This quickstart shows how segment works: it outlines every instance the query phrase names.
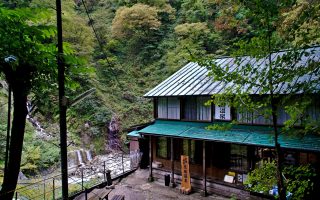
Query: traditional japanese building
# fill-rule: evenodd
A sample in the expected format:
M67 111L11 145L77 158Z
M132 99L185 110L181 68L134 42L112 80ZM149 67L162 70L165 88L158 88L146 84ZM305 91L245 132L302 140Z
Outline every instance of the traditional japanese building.
M254 113L241 111L237 108L226 106L208 105L204 104L210 99L212 95L221 93L227 85L208 77L208 69L196 63L190 62L143 96L154 100L154 115L155 121L150 125L128 134L133 138L143 138L149 142L149 154L150 180L155 179L163 182L165 174L170 174L172 186L179 185L181 181L181 168L180 155L189 155L189 161L192 189L200 191L204 194L209 193L216 193L228 196L233 194L241 198L249 197L249 193L244 188L243 182L246 180L248 172L258 166L261 160L274 160L274 137L270 120L262 116L254 117ZM280 134L279 141L284 153L284 159L286 163L295 165L309 163L319 169L320 162L320 136L309 134L302 136L296 136ZM259 67L265 65L265 59L255 60L245 56L240 64L233 58L226 57L214 60L217 63L234 68L250 63ZM314 119L320 119L320 99L318 95L310 95L313 104L308 108L308 116ZM238 123L225 130L209 130L207 126L216 124L220 125L229 124L234 120ZM320 60L320 48L316 47L313 55L303 57L300 64L305 65L308 59ZM282 108L278 110L278 126L282 126L289 116ZM290 91L286 91L286 84L282 84L277 90L278 94L286 95ZM297 81L306 81L316 75L310 74L302 77L297 77ZM252 95L258 96L259 87L252 91ZM275 53L272 57L275 58L282 53Z

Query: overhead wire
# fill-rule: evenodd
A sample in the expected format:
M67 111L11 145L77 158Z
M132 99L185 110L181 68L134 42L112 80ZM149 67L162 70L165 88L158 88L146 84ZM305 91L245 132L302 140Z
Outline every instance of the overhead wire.
M107 63L110 68L110 70L112 74L115 78L115 79L119 85L120 89L122 90L123 88L118 79L116 74L114 72L111 67L112 67L112 65L108 57L104 51L102 42L93 24L93 20L90 15L86 4L85 4L84 0L81 0L81 2L83 5L87 16L89 20L89 23L88 23L91 27L94 33L96 40L98 41L99 47L102 53L104 54L105 58L105 59Z

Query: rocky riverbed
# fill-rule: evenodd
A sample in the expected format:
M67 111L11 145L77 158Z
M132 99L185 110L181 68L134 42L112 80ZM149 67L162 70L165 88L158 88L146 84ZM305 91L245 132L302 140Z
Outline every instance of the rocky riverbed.
M77 165L70 166L68 171L69 171L70 180L69 181L70 183L75 182L82 181L82 176L84 180L84 181L88 181L92 179L104 179L106 171L109 170L111 171L111 177L113 178L119 175L128 170L132 169L130 159L130 155L126 154L118 153L109 153L111 154L104 155L100 155L96 156L91 160L85 159L88 161L84 162L81 162ZM81 156L82 154L77 153L78 156ZM82 157L80 160L84 160Z

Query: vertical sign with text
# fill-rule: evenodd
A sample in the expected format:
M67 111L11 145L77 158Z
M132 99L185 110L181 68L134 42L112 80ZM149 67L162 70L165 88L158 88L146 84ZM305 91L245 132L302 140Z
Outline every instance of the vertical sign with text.
M185 155L181 155L181 172L182 176L181 187L181 192L185 194L189 194L191 191L190 175L189 168L189 157Z

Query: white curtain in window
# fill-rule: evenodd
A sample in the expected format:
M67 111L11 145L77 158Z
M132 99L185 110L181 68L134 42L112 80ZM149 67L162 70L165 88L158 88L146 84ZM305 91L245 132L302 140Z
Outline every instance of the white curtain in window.
M176 97L168 97L168 117L166 118L171 119L180 119L180 100Z
M196 120L197 118L197 105L196 98L194 97L187 97L185 100L184 111L184 115L186 116L184 116L186 120Z
M197 120L203 120L210 121L211 119L211 106L206 106L205 104L209 99L210 101L210 97L197 97Z
M160 97L162 98L158 98L158 118L162 118L166 119L168 115L168 113L167 98L165 97Z

